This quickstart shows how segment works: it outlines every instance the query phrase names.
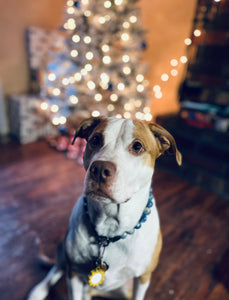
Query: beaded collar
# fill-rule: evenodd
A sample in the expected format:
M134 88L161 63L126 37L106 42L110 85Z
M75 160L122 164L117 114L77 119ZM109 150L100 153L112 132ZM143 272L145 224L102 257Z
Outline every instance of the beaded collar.
M99 252L98 257L95 262L96 268L92 270L89 276L89 284L94 287L101 284L104 280L105 274L105 272L109 267L107 263L103 261L103 257L105 250L106 247L111 243L117 242L118 241L122 239L126 239L128 235L133 235L135 231L141 228L143 223L147 221L147 216L151 213L151 209L153 205L153 198L152 189L151 187L149 194L149 196L147 204L138 222L135 227L131 230L130 231L126 231L121 235L116 236L112 237L108 237L99 235L95 229L95 228L90 219L88 209L88 205L86 196L85 195L83 199L84 203L84 208L87 219L93 233L96 239L96 243L98 244L99 248Z
M84 207L87 218L96 238L98 245L102 245L106 247L107 246L111 243L117 242L117 241L121 239L125 239L128 235L130 235L134 234L135 230L141 229L142 223L146 222L147 218L147 217L151 212L151 208L153 205L153 198L152 189L151 187L149 194L149 196L147 204L143 212L143 213L135 227L131 230L130 231L126 231L121 235L120 235L113 237L100 236L96 231L93 224L91 222L90 217L89 219L88 206L87 199L84 195Z

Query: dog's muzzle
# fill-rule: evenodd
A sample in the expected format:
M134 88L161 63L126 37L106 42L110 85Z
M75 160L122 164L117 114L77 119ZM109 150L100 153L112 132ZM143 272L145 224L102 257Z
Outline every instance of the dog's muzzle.
M97 160L99 161L95 161L91 164L89 172L90 172L90 178L96 182L97 183L107 187L111 185L114 179L116 172L116 165L113 163L109 161L103 161Z

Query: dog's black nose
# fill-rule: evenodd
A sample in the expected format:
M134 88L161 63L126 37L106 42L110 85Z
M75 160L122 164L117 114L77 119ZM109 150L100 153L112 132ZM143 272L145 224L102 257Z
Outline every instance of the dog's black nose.
M91 178L97 182L107 183L111 181L114 178L116 170L116 167L114 163L107 161L99 161L99 160L93 162L90 168L90 174Z

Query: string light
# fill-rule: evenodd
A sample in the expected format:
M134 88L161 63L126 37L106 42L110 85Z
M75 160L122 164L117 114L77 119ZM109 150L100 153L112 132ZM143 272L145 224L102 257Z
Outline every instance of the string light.
M133 15L129 18L129 19L131 23L136 23L137 21L137 17Z
M69 84L69 79L67 78L63 78L62 80L62 84L66 86L67 85Z
M128 41L129 39L130 38L128 33L124 33L121 35L121 39L124 41Z
M157 91L156 93L155 91L155 98L160 99L161 99L163 95L161 91Z
M69 97L69 101L73 104L77 104L78 102L78 98L74 95L72 95Z
M123 115L125 119L130 119L131 117L131 113L129 112L125 112L124 115Z
M92 14L90 10L85 10L84 15L86 17L90 17L91 15Z
M106 64L110 64L111 63L111 59L110 56L104 56L103 59L103 63Z
M99 17L99 22L100 24L104 24L106 21L105 17Z
M106 82L101 81L100 84L101 88L105 90L109 89L108 88L108 83Z
M82 75L78 72L76 73L75 73L74 77L76 81L80 81L82 77Z
M110 99L111 101L115 102L119 99L118 98L117 94L113 94L115 93L111 94Z
M90 44L91 42L91 37L90 36L86 36L84 37L84 41L86 44Z
M114 1L115 5L117 5L118 6L122 4L123 0L116 0Z
M123 28L128 29L130 27L130 23L126 21L122 24Z
M169 80L169 77L167 73L163 73L161 76L161 80L165 82Z
M145 121L149 121L148 122L152 120L153 117L151 113L146 113L144 117Z
M70 14L74 14L74 8L72 7L70 7L67 9L67 13Z
M93 118L94 117L96 117L100 116L100 112L98 110L94 110L92 113Z
M181 56L180 58L180 62L184 64L187 63L188 60L186 56Z
M124 105L124 109L127 111L133 111L134 109L134 103L133 102L129 102Z
M80 36L76 34L72 36L72 41L76 43L78 43L80 40Z
M122 59L124 63L125 61L125 63L129 62L130 58L129 55L123 55Z
M67 120L65 116L61 116L59 119L59 123L62 125L64 125L65 124Z
M98 102L102 100L102 95L99 93L97 93L97 95L96 93L94 97L95 101L99 101Z
M48 109L48 104L46 102L42 102L40 105L40 108L45 111L46 110Z
M135 103L135 107L140 108L142 105L142 101L140 100L136 100Z
M87 52L85 56L87 60L92 60L94 55L93 54L90 50L89 52Z
M196 31L195 29L193 33L195 37L199 37L201 35L201 31L198 29L196 29Z
M108 111L111 111L109 112L114 111L115 108L113 104L109 104L107 107Z
M172 59L170 62L171 66L176 67L178 65L178 61L176 59Z
M61 92L59 88L54 88L53 90L53 94L54 96L58 96L62 93Z
M82 76L86 76L88 72L84 67L82 70L81 68L81 72L80 70Z
M192 44L192 40L190 38L186 38L184 41L185 45L189 46L190 45Z
M72 57L77 57L78 55L78 51L74 49L75 50L72 50L70 54L71 54Z
M105 44L101 47L103 52L108 52L110 49L110 47L106 44Z
M68 1L67 2L67 6L73 6L74 5L74 1L70 0Z
M53 125L57 125L56 126L60 124L59 119L58 117L54 117L52 120Z
M87 85L90 90L94 90L96 86L94 82L92 81L88 81Z
M144 76L142 74L138 74L136 77L136 81L138 82L142 82L144 80Z
M171 72L170 72L173 77L177 76L178 75L178 71L176 69L172 69Z
M106 8L110 8L112 4L110 1L105 1L104 4L105 9Z
M123 89L124 91L125 87L124 83L119 83L117 86L118 90L122 91Z
M138 84L137 87L137 91L141 93L142 92L144 91L144 86L142 84Z
M50 73L48 76L48 80L51 81L55 81L56 79L56 75L54 73Z
M111 16L109 15L105 15L105 19L107 22L111 20Z
M144 116L142 112L136 112L136 114L135 115L137 119L142 120L144 119Z
M91 64L86 64L85 66L85 70L88 72L92 71L93 67Z
M71 18L67 20L67 25L70 30L74 30L76 27L75 20L72 18Z
M123 73L127 75L128 75L132 72L131 71L130 67L125 66L124 68L123 66Z
M102 81L102 82L107 83L109 82L110 78L108 75L109 74L103 73L100 75L100 77Z
M147 107L144 107L143 112L146 113L150 113L150 109L147 105Z
M156 94L156 92L160 92L161 91L161 87L159 85L155 85L153 88L153 90Z
M54 113L58 112L59 110L59 106L55 104L51 106L50 110Z

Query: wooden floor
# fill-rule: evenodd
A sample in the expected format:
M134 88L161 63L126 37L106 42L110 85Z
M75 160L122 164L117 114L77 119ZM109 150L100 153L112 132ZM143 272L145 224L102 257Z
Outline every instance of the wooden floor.
M66 159L63 154L56 152L47 146L45 142L39 142L22 146L12 143L5 145L0 145L0 300L19 300L24 299L29 289L45 275L47 270L41 267L37 259L37 251L36 238L40 238L46 253L51 256L55 256L55 247L64 234L66 229L70 212L77 198L82 191L84 172L83 168ZM152 278L151 284L145 300L173 300L229 300L229 200L220 197L171 174L167 171L158 169L155 173L153 182L154 190L160 215L164 241L164 245L160 263ZM52 291L48 299L67 300L65 283L63 279Z

